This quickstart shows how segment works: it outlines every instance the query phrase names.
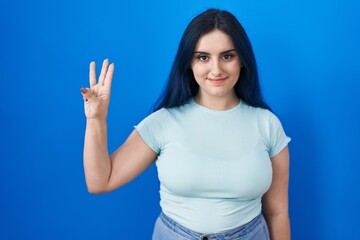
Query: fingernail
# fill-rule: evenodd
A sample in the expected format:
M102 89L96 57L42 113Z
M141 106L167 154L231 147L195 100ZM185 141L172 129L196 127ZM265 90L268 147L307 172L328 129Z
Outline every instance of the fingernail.
M80 89L81 93L86 94L87 92L88 91L84 88L82 88Z

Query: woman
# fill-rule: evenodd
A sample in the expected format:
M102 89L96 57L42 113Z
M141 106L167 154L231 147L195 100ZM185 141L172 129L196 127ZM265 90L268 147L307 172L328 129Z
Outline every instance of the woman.
M241 25L233 15L226 11L210 9L195 17L184 32L164 93L158 100L156 111L142 121L130 135L122 146L109 156L107 144L107 127L106 122L114 65L105 60L97 83L94 63L90 63L90 88L81 88L85 103L85 112L87 120L84 148L84 162L86 181L90 193L102 193L111 191L131 181L155 161L158 169L162 212L156 222L152 239L270 239L275 240L290 239L290 223L288 215L288 196L289 156L287 144L291 140L285 134L280 122L263 100L261 95L255 59L249 39Z

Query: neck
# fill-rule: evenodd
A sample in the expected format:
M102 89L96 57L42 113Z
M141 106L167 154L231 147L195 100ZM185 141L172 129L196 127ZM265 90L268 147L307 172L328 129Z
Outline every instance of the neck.
M200 105L209 109L221 111L227 110L232 108L239 104L240 100L240 99L236 97L236 95L231 96L226 98L224 97L214 97L208 98L201 96L200 92L199 94L195 96L194 100Z

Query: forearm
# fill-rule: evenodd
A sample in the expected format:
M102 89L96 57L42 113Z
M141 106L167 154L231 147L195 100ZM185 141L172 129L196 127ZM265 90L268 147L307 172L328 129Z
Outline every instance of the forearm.
M287 214L276 214L272 215L270 214L266 215L265 213L265 216L268 226L270 234L270 239L273 240L290 240L290 222L289 218Z
M107 138L107 127L106 120L87 119L84 146L84 168L85 172L86 182L89 192L95 193L99 193L104 192L109 180L109 178L111 171L111 163L108 151Z

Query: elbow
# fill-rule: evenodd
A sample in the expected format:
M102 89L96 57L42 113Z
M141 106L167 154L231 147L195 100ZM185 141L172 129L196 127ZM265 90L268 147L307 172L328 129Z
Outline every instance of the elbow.
M93 194L102 194L107 192L95 189L88 189L88 193Z
M109 192L104 188L97 187L91 186L87 186L88 193L93 194L103 194Z

